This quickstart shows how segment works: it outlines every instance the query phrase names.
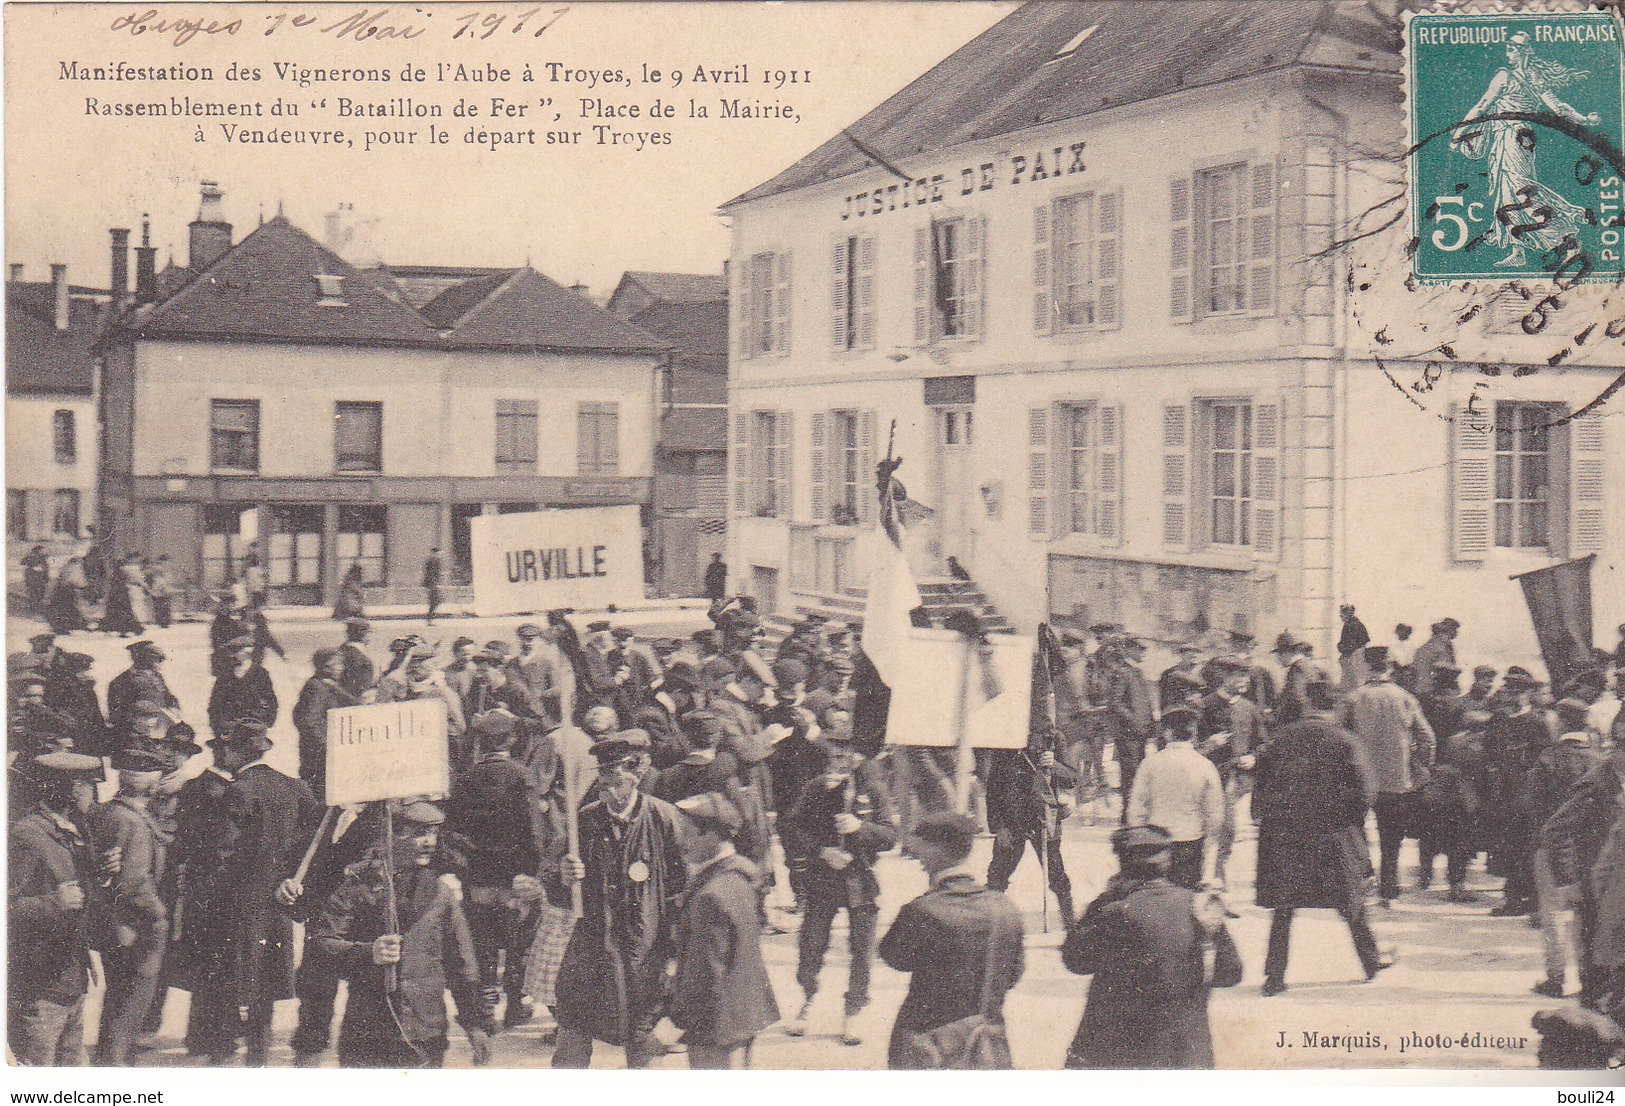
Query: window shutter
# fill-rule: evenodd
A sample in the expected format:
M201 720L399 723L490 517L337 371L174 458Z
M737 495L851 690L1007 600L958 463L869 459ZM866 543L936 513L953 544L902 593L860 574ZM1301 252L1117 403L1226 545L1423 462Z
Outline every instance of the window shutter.
M791 255L787 253L774 254L773 291L772 296L773 318L772 348L775 353L787 353L790 347L790 319Z
M1193 251L1192 186L1189 178L1176 178L1170 184L1170 256L1171 274L1170 297L1170 318L1177 323L1189 323L1193 317Z
M1281 440L1283 407L1278 398L1254 404L1253 423L1252 546L1256 559L1278 560L1280 556L1283 488Z
M986 217L972 217L965 219L967 247L966 266L966 306L965 335L969 338L979 338L983 336L984 322L985 278L987 223Z
M835 242L833 253L832 284L832 348L839 353L850 348L847 324L848 308L848 238L842 237Z
M1162 452L1163 482L1163 546L1170 551L1187 551L1190 546L1189 512L1190 508L1190 442L1189 409L1183 405L1166 405L1163 411Z
M1452 553L1456 561L1483 561L1490 550L1494 459L1492 415L1469 411L1467 405L1453 404L1451 408L1452 448L1451 482L1452 494Z
M872 410L864 410L858 416L858 450L859 464L857 494L858 520L865 524L875 521L878 500L876 464L876 413Z
M1050 530L1049 504L1050 492L1051 446L1049 427L1051 411L1046 407L1029 407L1028 440L1028 480L1029 502L1028 534L1033 538L1048 538Z
M619 475L619 424L617 403L603 403L598 406L597 421L598 435L598 473L605 475Z
M793 413L788 411L779 411L775 419L774 477L778 488L778 502L776 506L776 517L788 519L794 517L794 491L792 483Z
M1049 335L1053 328L1053 310L1051 300L1052 260L1051 229L1052 215L1051 204L1047 202L1034 207L1034 259L1033 263L1034 281L1033 323L1035 335Z
M828 515L828 490L829 466L826 460L826 444L828 416L825 412L814 412L811 416L811 441L810 456L811 478L811 517L816 521L825 521Z
M1096 258L1095 271L1097 290L1097 306L1096 323L1098 329L1115 329L1121 326L1121 256L1123 194L1120 190L1101 194L1098 199L1098 213L1096 227Z
M1097 458L1098 462L1096 488L1097 504L1097 536L1103 544L1119 545L1123 539L1123 515L1122 510L1123 482L1122 471L1123 455L1122 404L1100 402L1097 406Z
M747 516L751 515L750 490L750 460L749 439L752 423L750 413L735 413L734 422L733 477L734 489L734 511L736 515Z
M858 330L856 337L856 347L864 349L874 349L876 240L873 236L859 239L859 250L857 280L858 305L855 313Z
M1569 546L1570 556L1577 557L1600 552L1605 541L1604 420L1599 412L1577 416L1569 422L1570 450L1570 507L1571 529Z
M1256 316L1267 315L1273 312L1276 264L1275 201L1275 167L1272 162L1251 165L1251 212L1248 233L1247 297L1249 313Z
M737 274L733 293L730 297L730 311L735 350L741 359L749 358L751 351L751 337L750 292L754 262L747 256L740 265L734 266Z
M931 337L932 311L930 262L932 225L928 223L915 229L914 240L914 291L913 314L913 339L916 346L929 344Z

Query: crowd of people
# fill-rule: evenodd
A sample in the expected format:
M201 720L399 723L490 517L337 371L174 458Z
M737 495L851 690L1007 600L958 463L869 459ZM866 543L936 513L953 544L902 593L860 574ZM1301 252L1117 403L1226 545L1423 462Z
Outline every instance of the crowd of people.
M887 1047L892 1067L1009 1066L1003 1006L1025 971L1024 918L1004 893L1030 844L1057 900L1064 966L1094 979L1067 1067L1211 1067L1208 990L1241 981L1228 863L1237 840L1257 825L1257 904L1272 911L1262 993L1285 992L1294 911L1332 908L1345 918L1366 980L1392 963L1367 914L1408 894L1397 869L1403 840L1418 839L1425 890L1442 855L1451 902L1474 903L1466 872L1481 851L1505 886L1489 912L1540 927L1547 971L1534 990L1559 998L1574 967L1580 1003L1548 1016L1549 1037L1586 1065L1617 1049L1625 991L1625 721L1619 717L1620 657L1607 655L1554 691L1520 667L1476 670L1463 692L1448 618L1402 664L1346 610L1336 671L1289 633L1266 654L1243 632L1188 644L1155 678L1144 669L1149 645L1115 625L1040 629L1030 746L978 753L971 809L923 795L943 775L929 754L887 746L864 725L864 659L855 629L807 615L775 646L749 598L714 598L710 627L685 640L647 641L609 620L578 626L564 610L516 628L516 641L457 638L445 653L419 635L401 635L375 654L372 623L343 609L344 642L318 651L295 703L280 703L263 658L281 650L253 596L230 594L216 615L204 743L164 679L165 650L146 638L127 645L131 666L99 692L91 660L44 633L10 663L10 1047L20 1063L82 1063L85 999L97 961L106 980L95 1062L121 1066L152 1043L171 989L190 992L185 1049L215 1064L268 1062L275 1002L296 997L295 1064L317 1065L332 1044L339 983L349 990L335 1045L341 1066L439 1066L451 1044L445 992L477 1065L489 1061L492 1035L545 1017L554 1067L586 1067L598 1041L622 1048L631 1068L679 1047L692 1067L748 1067L753 1041L771 1025L800 1036L817 1020L834 920L845 911L848 951L839 1040L863 1042L874 956L911 977ZM327 714L332 708L431 699L445 708L450 793L353 806L329 805ZM1062 821L1080 807L1123 823L1111 838L1119 869L1080 913L1060 847ZM881 937L877 858L901 846L930 880ZM763 934L796 931L798 995L775 995L761 953ZM284 713L298 735L296 773L266 763ZM981 833L994 837L986 873L968 867ZM683 1033L676 1047L655 1029L665 1019ZM111 768L117 793L96 803ZM1365 825L1375 813L1376 864Z

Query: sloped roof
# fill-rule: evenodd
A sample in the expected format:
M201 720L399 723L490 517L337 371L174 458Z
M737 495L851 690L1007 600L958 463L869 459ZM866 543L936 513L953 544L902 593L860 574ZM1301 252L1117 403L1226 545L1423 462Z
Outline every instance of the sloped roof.
M280 215L262 225L168 299L135 313L126 320L125 329L147 338L225 339L360 344L438 344L435 330L412 309L383 295L374 283ZM317 275L340 277L342 306L324 305Z
M626 271L621 282L635 282L657 301L669 303L702 303L727 298L728 291L726 279L722 274L700 274L642 271Z
M56 330L54 288L49 282L8 282L6 286L5 366L7 392L19 394L93 394L95 375L93 348L103 317L104 305L84 297L107 296L106 291L70 285L69 324L66 330Z
M698 303L658 302L629 320L636 326L668 342L678 350L687 363L697 368L713 368L726 371L728 358L729 307L726 300Z
M564 288L537 271L524 266L500 278L487 276L449 290L423 309L431 319L451 320L440 344L449 348L487 348L661 352L668 344L603 309L577 293Z
M420 313L439 329L450 329L465 314L513 276L513 270L501 270L492 274L488 274L453 285L419 308Z
M866 147L907 172L910 158L967 142L1090 114L1177 91L1210 85L1298 64L1316 64L1369 72L1396 72L1399 59L1399 25L1358 7L1329 0L1046 0L1026 4L958 50L847 128ZM844 135L839 133L787 169L725 204L725 208L840 178L873 167L875 163Z

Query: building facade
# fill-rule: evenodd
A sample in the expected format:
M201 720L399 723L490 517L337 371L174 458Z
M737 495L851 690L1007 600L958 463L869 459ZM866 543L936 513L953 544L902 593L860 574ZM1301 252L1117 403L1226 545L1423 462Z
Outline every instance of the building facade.
M1463 622L1462 655L1529 662L1539 658L1513 574L1594 552L1600 644L1625 606L1620 570L1625 523L1603 475L1625 466L1625 432L1587 408L1625 364L1616 341L1593 346L1552 368L1553 337L1523 333L1529 302L1469 304L1405 287L1404 224L1379 229L1403 187L1398 13L1371 4L1286 5L1053 3L1022 7L800 162L725 206L733 224L730 560L762 604L778 610L862 588L873 531L874 463L891 449L910 497L933 511L910 530L907 552L917 576L942 576L951 555L1020 629L1047 618L1121 622L1134 632L1173 643L1214 629L1303 633L1326 655L1336 634L1338 603L1353 602L1381 641L1400 620L1421 628L1448 614ZM1563 308L1572 332L1604 301L1602 289L1576 289ZM1434 316L1448 330L1415 347L1385 344Z
M279 215L216 256L193 256L190 280L166 299L136 308L104 342L102 412L107 434L102 511L120 548L171 556L176 581L202 594L234 580L253 543L266 563L274 603L329 603L349 566L357 564L377 601L418 601L423 561L440 546L452 579L466 578L472 517L550 507L650 504L653 470L657 376L664 344L528 268L460 273L434 270L443 287L411 298L386 270L357 271Z
M665 595L702 595L704 574L713 553L725 552L727 524L727 438L728 300L726 275L637 272L626 272L608 301L607 309L670 344L672 352L661 374L660 421L656 453L651 542L651 574L658 593Z
M81 551L85 528L95 523L98 446L94 342L107 314L108 292L69 284L65 265L52 265L52 282L26 282L22 265L13 265L7 285L6 384L7 561L11 576L19 575L19 559L38 543L55 559Z

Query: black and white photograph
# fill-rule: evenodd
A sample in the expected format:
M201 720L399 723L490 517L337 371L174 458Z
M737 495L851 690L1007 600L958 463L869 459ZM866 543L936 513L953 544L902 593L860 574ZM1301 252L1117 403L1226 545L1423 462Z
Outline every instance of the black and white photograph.
M207 1077L211 1094L338 1093L341 1069L751 1070L784 1074L928 1070L1398 1074L1558 1087L1615 1086L1625 1055L1625 276L1621 255L1625 83L1618 4L1439 0L1120 0L403 4L7 2L3 14L7 742L6 1058L20 1091L90 1088L57 1068L124 1068L120 1091ZM418 1074L405 1093L441 1102L455 1084Z

